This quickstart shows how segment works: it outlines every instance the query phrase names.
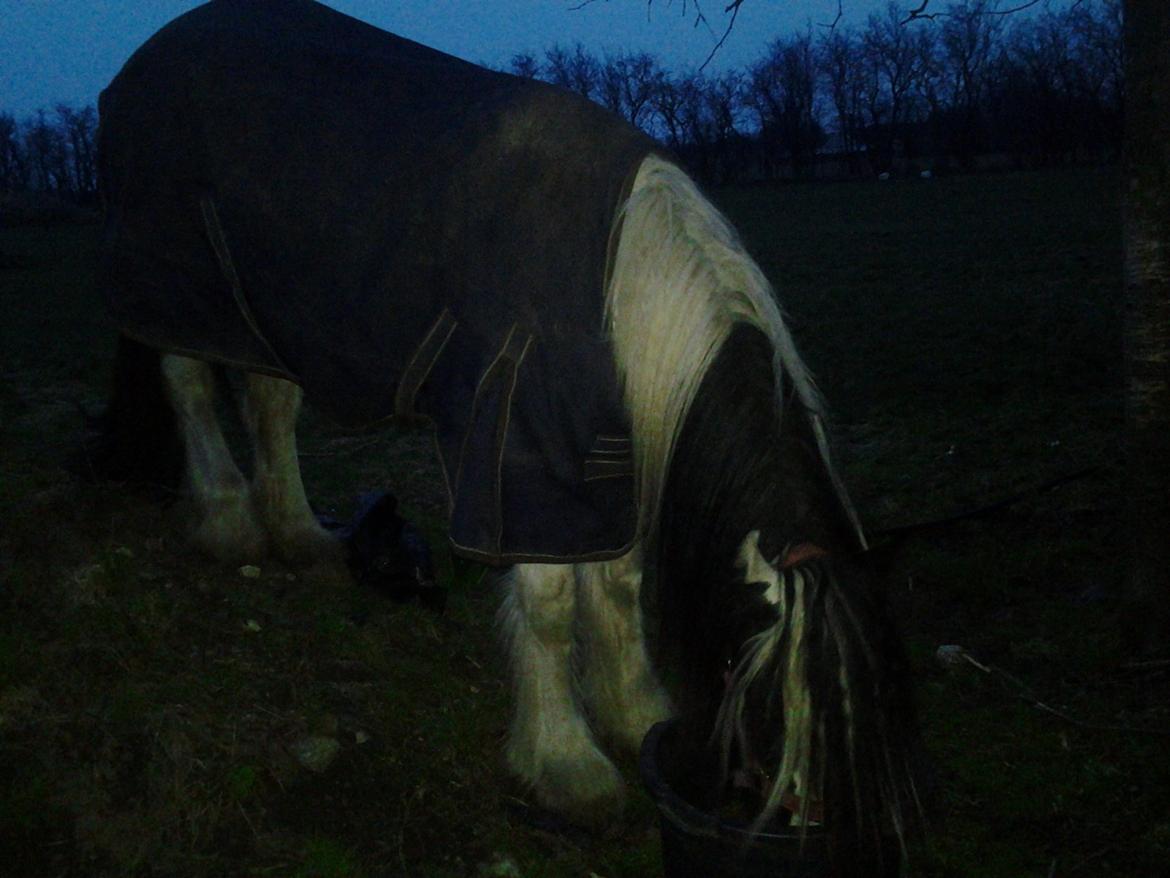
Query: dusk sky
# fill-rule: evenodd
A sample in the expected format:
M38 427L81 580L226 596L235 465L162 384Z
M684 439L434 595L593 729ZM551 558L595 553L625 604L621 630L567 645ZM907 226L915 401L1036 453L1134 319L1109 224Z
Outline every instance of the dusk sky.
M646 0L599 0L577 10L581 0L432 0L413 2L386 0L330 0L327 5L380 27L475 62L504 66L516 52L529 51L539 56L556 42L569 47L579 41L593 52L647 51L659 57L670 70L679 71L701 65L718 39L710 31L694 27L694 0L654 0L648 10ZM193 0L0 0L0 110L24 118L39 108L51 109L58 102L79 106L92 103L132 52L164 23L199 4ZM770 39L834 20L839 0L747 0L732 34L709 70L745 66L759 58ZM861 25L870 12L886 8L887 0L842 0L846 22ZM702 7L711 17L713 28L722 28L724 0L703 0ZM917 6L921 0L895 0L901 9Z

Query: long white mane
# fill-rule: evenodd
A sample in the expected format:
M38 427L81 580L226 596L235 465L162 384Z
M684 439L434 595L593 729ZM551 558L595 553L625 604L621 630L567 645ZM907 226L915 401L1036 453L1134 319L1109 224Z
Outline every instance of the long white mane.
M672 454L691 404L710 365L735 324L744 322L761 330L772 342L777 417L783 413L783 374L787 376L810 415L825 462L839 496L864 545L856 513L829 458L822 401L809 372L797 352L770 284L745 250L731 225L678 166L651 154L641 164L614 228L613 257L606 299L605 326L613 341L619 374L633 428L643 535L655 529L660 510L662 493Z

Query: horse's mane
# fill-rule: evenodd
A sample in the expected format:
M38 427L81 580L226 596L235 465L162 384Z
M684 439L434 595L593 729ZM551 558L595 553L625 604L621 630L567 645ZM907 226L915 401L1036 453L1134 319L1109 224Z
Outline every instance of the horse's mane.
M605 316L633 429L643 536L654 533L661 513L662 492L675 446L702 379L736 324L746 323L762 331L771 344L777 418L785 412L783 375L812 420L819 447L838 495L860 537L861 529L849 498L831 463L824 427L824 406L811 374L799 356L770 284L746 251L733 228L679 167L652 154L642 162L614 227Z
M836 572L865 545L855 512L830 460L824 430L825 408L809 371L798 355L771 288L728 223L680 170L659 158L644 161L620 218L606 314L633 429L644 535L652 535L647 555L656 560L654 601L660 625L659 653L681 674L673 693L683 715L705 716L725 775L732 748L742 746L749 721L770 724L780 744L756 829L778 813L784 793L795 788L807 808L809 791L819 791L830 805L829 821L853 841L852 855L881 859L882 832L891 827L900 842L916 793L907 757L913 738L903 721L904 666L878 594L853 576L840 582ZM780 603L770 606L736 570L745 536L761 529L770 559L792 540L813 540L838 557L832 565L809 564L783 572ZM749 705L749 689L769 693L767 703ZM834 854L840 863L852 856L843 848ZM726 682L719 674L728 659Z

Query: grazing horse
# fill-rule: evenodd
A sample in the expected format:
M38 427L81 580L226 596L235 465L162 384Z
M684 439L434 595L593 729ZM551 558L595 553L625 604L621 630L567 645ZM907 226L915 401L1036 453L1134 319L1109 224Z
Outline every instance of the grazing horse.
M771 288L727 221L652 140L589 102L544 84L487 71L360 23L309 0L215 0L171 22L136 52L101 97L100 170L105 203L104 264L110 307L122 333L105 460L113 469L140 466L178 430L188 488L199 513L194 542L216 558L240 561L273 553L304 562L337 551L310 511L298 468L294 428L302 395L338 420L423 419L433 424L450 504L452 552L509 570L499 620L511 659L515 701L506 762L539 803L584 823L614 811L624 782L600 743L634 749L652 722L676 714L696 754L695 796L717 809L746 776L758 794L757 827L775 819L826 826L838 873L868 874L916 819L916 738L901 652L868 567L858 520L829 459L822 402L786 328ZM216 421L212 363L244 372L243 416L255 453L250 483L236 467ZM652 588L664 690L643 637L643 573Z

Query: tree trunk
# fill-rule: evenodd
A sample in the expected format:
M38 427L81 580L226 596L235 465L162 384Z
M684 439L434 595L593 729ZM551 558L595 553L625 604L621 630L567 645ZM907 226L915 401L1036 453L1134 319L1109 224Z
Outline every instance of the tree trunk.
M1126 89L1125 248L1125 301L1127 468L1128 527L1131 540L1126 595L1126 622L1135 648L1147 655L1170 650L1170 5L1164 0L1125 0Z

